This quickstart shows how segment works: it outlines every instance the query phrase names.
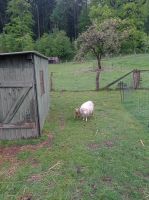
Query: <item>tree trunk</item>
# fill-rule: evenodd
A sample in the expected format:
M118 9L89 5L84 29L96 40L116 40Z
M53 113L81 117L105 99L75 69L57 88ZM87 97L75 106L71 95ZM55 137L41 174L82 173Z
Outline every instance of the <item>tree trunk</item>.
M38 39L40 39L40 24L39 11L38 5L36 3L36 9L37 15L37 19L38 33Z
M100 87L99 86L100 75L101 69L101 61L100 63L101 59L101 57L99 54L97 57L98 66L96 74L96 91L99 91Z
M96 91L99 91L99 82L100 72L101 71L97 70L96 75Z

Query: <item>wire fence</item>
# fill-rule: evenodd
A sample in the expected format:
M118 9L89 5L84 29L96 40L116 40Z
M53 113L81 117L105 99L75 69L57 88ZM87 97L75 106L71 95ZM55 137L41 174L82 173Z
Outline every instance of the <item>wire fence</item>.
M95 80L96 74L95 72L75 73L77 72L73 73L69 72L64 74L64 73L57 72L55 73L52 72L50 76L51 88L52 91L90 91L95 90Z
M118 73L114 76L110 75L113 73L107 72L103 72L100 76L100 87L101 89L112 90L119 90L121 101L126 109L137 119L141 121L145 126L149 126L149 70L133 70L131 71L126 73L122 72L118 74ZM54 73L51 73L50 79L51 83L51 90L54 91L91 91L95 90L95 85L96 71L91 70L93 71L78 72L74 72L62 73L58 72Z
M149 71L147 70L143 70L141 71L135 70L127 76L121 81L117 83L117 87L119 88L120 93L121 101L126 109L137 119L143 124L147 127L149 127ZM114 85L111 86L114 87Z
M144 125L149 127L149 90L136 90L132 89L128 88L130 89L125 89L123 93L123 101L122 99L123 104L128 111L137 119Z
M112 71L101 71L100 76L100 90L107 89L115 90L120 89L118 90L126 89L124 90L133 89L149 89L149 70L133 70L126 73L126 71L110 72ZM59 72L51 72L50 76L51 88L52 91L91 91L95 90L96 86L96 70L89 70L87 71L83 71L67 72L63 73Z

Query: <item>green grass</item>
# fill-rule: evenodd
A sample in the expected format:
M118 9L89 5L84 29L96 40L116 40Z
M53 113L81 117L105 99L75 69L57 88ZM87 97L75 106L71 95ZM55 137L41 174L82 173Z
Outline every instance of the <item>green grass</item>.
M87 62L82 64L70 63L66 63L55 65L50 65L50 72L54 72L53 83L53 88L56 90L67 90L71 91L80 90L78 91L87 90L95 90L95 79L96 75L95 71L96 67L96 61L89 61ZM138 55L118 57L109 59L103 59L102 64L104 70L102 72L100 76L100 86L101 88L105 86L109 83L120 77L125 74L134 69L149 69L149 56L148 54L144 55L140 54ZM142 81L143 86L148 86L149 88L149 84L146 83L149 78L149 72L143 74L143 83ZM128 81L126 77L126 83L127 81L130 85L130 78L132 77L128 76Z
M127 110L136 118L143 124L146 126L149 126L149 91L147 90L139 90L135 91L133 90L127 91L127 89L124 93L124 105Z
M133 98L127 99L127 102L121 103L120 98L120 93L117 91L102 91L97 93L93 91L79 92L66 92L60 91L51 93L51 108L44 128L42 137L38 139L0 142L1 149L6 150L10 149L13 151L6 155L2 151L0 162L0 200L16 200L26 198L34 200L115 200L144 200L149 199L149 141L148 137L149 133L149 129L146 123L144 123L143 116L147 117L147 112L142 116L138 115L139 111L135 111L134 100L138 98L137 92L133 94ZM89 62L80 65L70 63L50 66L50 71L56 71L62 75L57 81L57 86L61 87L60 83L69 84L69 88L75 88L74 82L69 80L65 74L83 70L94 64L94 62ZM94 101L95 105L95 114L87 123L81 120L77 120L73 118L73 114L74 108L89 99ZM108 77L108 72L110 73L109 77L112 79L118 72L119 67L123 70L129 71L131 67L123 68L125 60L130 63L138 64L135 58L128 55L127 59L123 58L114 58L104 61L105 67L111 67L110 63L114 63L115 68L106 72ZM90 81L89 77L85 84L81 78L78 87L90 89ZM139 60L142 59L143 66L147 68L148 62L146 56L140 55ZM144 93L139 93L147 104L147 99ZM14 147L19 150L13 155ZM140 143L143 141L144 146Z

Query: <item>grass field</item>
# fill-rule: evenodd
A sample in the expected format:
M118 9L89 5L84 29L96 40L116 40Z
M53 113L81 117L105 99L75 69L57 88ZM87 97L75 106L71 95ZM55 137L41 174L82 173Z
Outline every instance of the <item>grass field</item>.
M60 65L51 65L50 68L50 72L54 72L53 79L53 88L56 90L67 90L72 91L91 90L95 90L95 79L96 75L95 71L96 67L97 66L95 61L91 61L81 64L71 63L64 63ZM105 86L109 83L113 81L123 75L129 72L134 69L149 69L149 55L147 54L145 55L139 55L129 56L119 57L108 59L104 59L102 62L103 70L100 76L100 86L101 88ZM145 81L149 79L149 72L143 75L143 81ZM144 85L149 87L149 82L148 84L143 82ZM130 77L127 78L130 79Z
M51 93L51 108L41 138L16 141L6 141L0 142L0 200L145 200L149 199L149 129L146 123L143 123L148 116L149 111L141 115L135 109L135 105L138 94L134 93L134 97L126 102L121 103L119 91L104 91L96 92L92 91L80 92L58 91ZM76 73L80 74L95 66L95 61L82 64L76 64L68 63L57 65L50 65L49 70L59 74L58 79L55 79L55 86L59 91L63 88L73 90L90 89L94 88L94 83L91 87L93 77L88 76L86 79L82 79L78 82L74 81ZM105 67L103 85L114 78L134 68L142 67L142 69L149 68L149 55L139 55L137 56L131 56L108 59L103 61ZM87 123L73 118L73 111L76 106L89 99L93 100L95 104L95 114ZM147 106L147 98L144 98L145 93L139 90L142 101L145 100Z

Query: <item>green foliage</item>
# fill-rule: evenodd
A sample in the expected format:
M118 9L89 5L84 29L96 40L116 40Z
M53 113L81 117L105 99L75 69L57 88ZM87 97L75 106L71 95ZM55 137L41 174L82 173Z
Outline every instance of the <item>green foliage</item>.
M35 47L39 52L45 54L43 55L49 56L51 51L52 46L50 42L50 38L48 34L46 32L41 38L36 41L36 46Z
M63 60L70 59L73 55L73 47L69 39L64 31L56 31L50 34L44 34L38 41L37 39L36 45L36 49L40 52L46 55L47 56L57 56L61 59Z
M84 10L83 8L79 17L79 33L84 32L82 31L86 31L89 26L90 24L91 26L91 21L89 15L89 9L84 8Z
M51 20L56 24L54 25L60 29L64 29L65 28L66 30L67 26L67 13L70 6L70 5L67 0L62 1L63 0L58 1L56 6L51 16Z
M147 1L143 9L145 16L145 28L144 26L145 30L145 31L148 35L149 33L149 1Z
M129 32L129 37L128 37L124 40L123 40L121 48L121 53L126 53L124 54L130 53L128 54L135 53L147 52L148 48L148 38L146 34L142 31L137 30L136 27L130 27Z
M32 16L30 9L30 4L25 0L11 0L8 5L8 7L7 11L10 16L10 21L4 28L4 30L2 38L2 43L1 47L2 47L1 51L9 52L10 51L15 51L32 50L34 47L32 36L33 35L32 30L33 21Z
M84 30L86 30L86 25L87 27L90 23L90 20L88 14L88 1L86 0L58 0L55 9L54 8L53 12L51 16L51 19L56 27L61 30L65 30L65 31L72 41L78 37L78 34Z
M8 19L8 15L6 14L7 2L9 0L0 0L0 34L3 30L3 28L6 23Z
M119 11L119 14L118 12L120 18L122 19L126 19L132 23L132 24L136 26L136 28L140 30L140 28L141 30L144 24L144 13L142 11L140 5L141 7L140 3L130 2L125 4L121 7L121 11Z
M149 36L148 35L144 35L144 37L142 39L142 46L144 47L142 47L145 53L149 52Z
M92 21L97 20L100 22L104 20L105 19L113 17L118 17L123 20L123 19L131 21L131 23L137 27L137 29L142 29L144 24L145 20L144 21L146 15L145 10L144 0L136 1L137 0L128 1L130 0L123 1L119 0L115 0L113 1L109 0L103 1L99 0L94 4L93 2L90 9L90 14Z
M5 41L4 34L0 34L0 52L5 52Z
M145 45L143 41L145 36L144 29L144 25L147 31L148 29L147 19L148 13L148 9L149 4L147 1L143 0L137 1L139 0L133 0L131 1L127 0L123 1L119 0L112 0L114 1L108 0L103 1L101 0L96 0L91 3L90 14L91 19L97 23L101 23L104 20L112 17L113 18L119 18L124 21L128 25L129 29L129 34L130 32L129 38L123 42L121 50L121 53L125 53L140 52L145 48L147 47L143 46L145 47L142 46Z
M100 63L101 57L106 55L109 54L117 53L118 52L120 48L121 40L122 36L124 36L124 31L119 31L120 24L120 20L112 19L108 19L110 20L106 20L99 24L100 25L95 24L89 27L88 30L80 35L77 41L78 48L79 50L76 56L76 60L78 60L82 59L85 54L89 52L93 52L92 53L96 58L98 62L98 67L101 68L101 64Z
M114 17L114 11L106 5L102 6L100 5L96 6L98 5L93 5L90 9L90 17L93 22L100 23L104 20L109 18Z

